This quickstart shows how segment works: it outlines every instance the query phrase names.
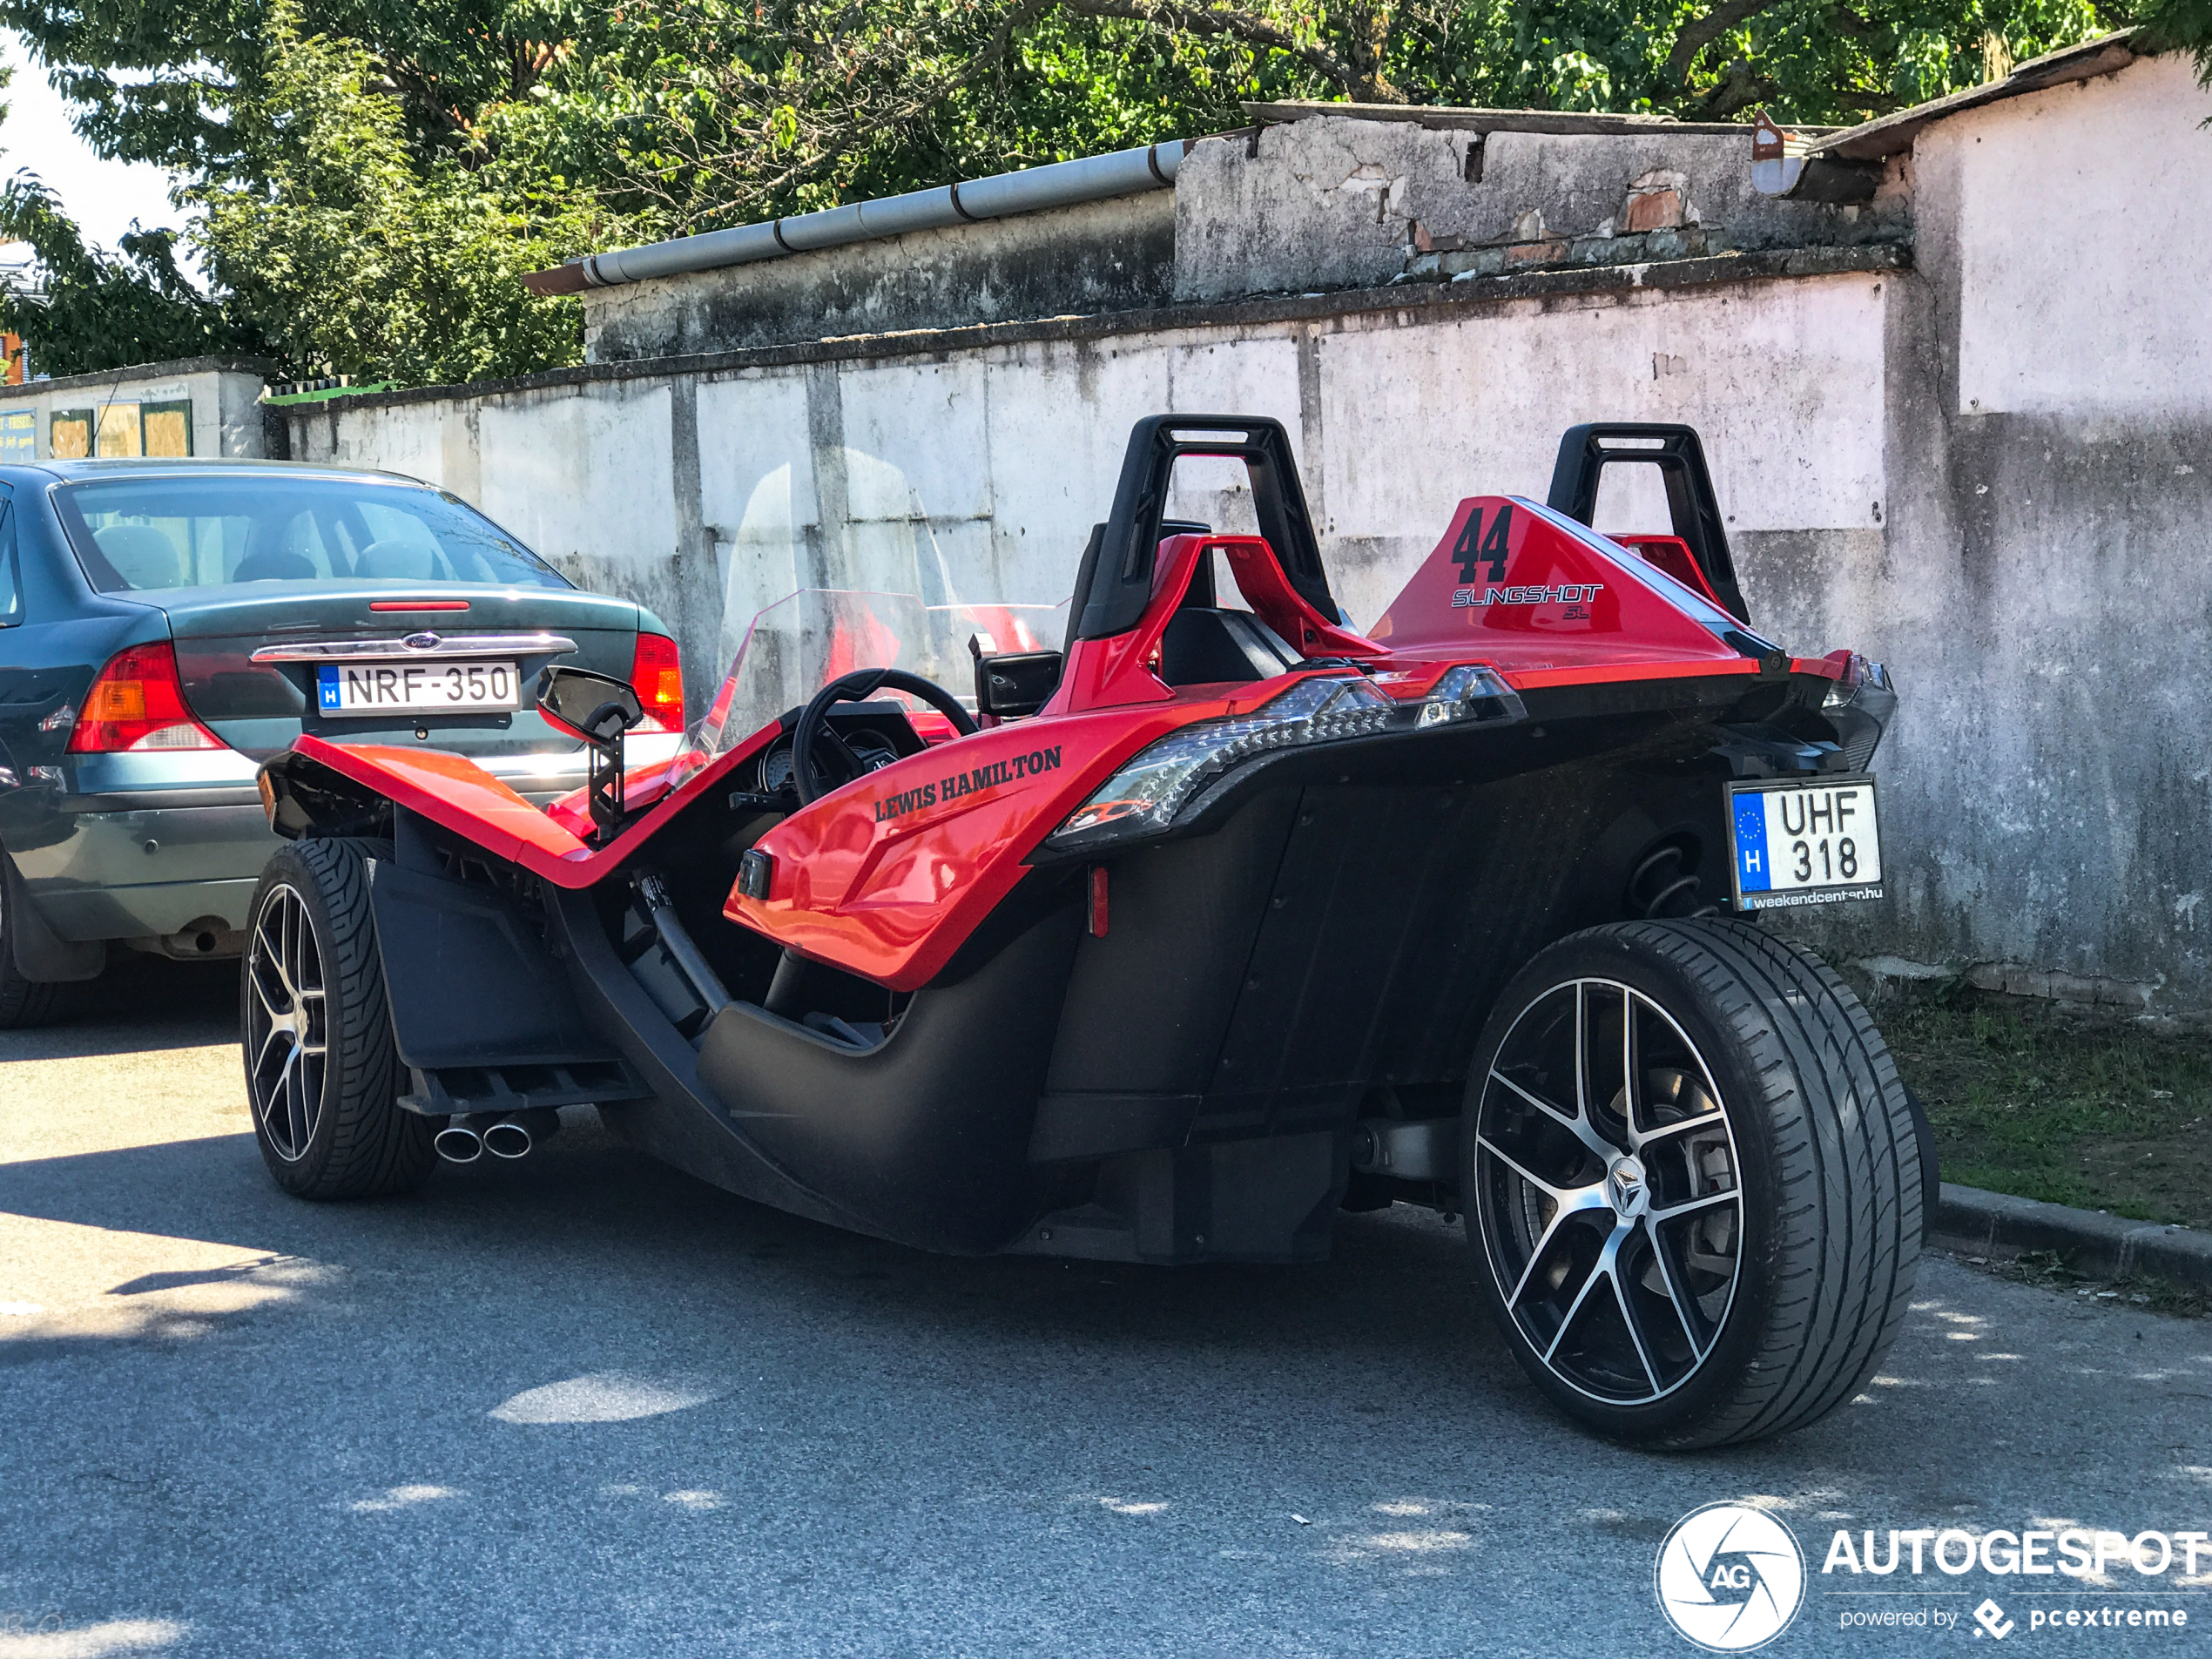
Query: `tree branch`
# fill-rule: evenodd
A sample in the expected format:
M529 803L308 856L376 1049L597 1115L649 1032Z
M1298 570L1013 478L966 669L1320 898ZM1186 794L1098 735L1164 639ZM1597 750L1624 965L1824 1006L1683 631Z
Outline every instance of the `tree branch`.
M1770 78L1756 74L1746 62L1738 58L1729 63L1721 82L1707 93L1697 107L1697 113L1708 119L1724 119L1751 105L1770 101L1780 89Z
M1668 66L1679 80L1687 83L1695 60L1704 47L1737 26L1776 4L1777 0L1720 0L1711 10L1683 25L1668 57Z
M1132 20L1169 31L1226 37L1293 56L1349 93L1364 79L1353 66L1319 44L1299 42L1296 37L1258 17L1216 6L1177 4L1169 0L1058 0L1063 8L1083 15ZM1388 88L1388 95L1375 101L1405 102L1402 95Z
M693 152L687 160L703 174L725 179L732 186L720 200L701 206L696 189L679 195L639 178L631 184L678 208L693 226L747 209L788 189L811 181L866 139L918 119L939 104L994 71L1004 58L1016 34L1058 0L1021 0L1001 17L982 46L954 72L927 82L883 108L852 96L867 71L887 68L901 56L894 51L880 62L829 62L819 71L825 81L839 84L843 119L815 125L799 158L774 174L762 177L760 162L777 147L766 132L753 151L727 145L714 154ZM786 84L758 84L749 90L788 101L785 107L796 111L811 107L806 88ZM741 63L732 64L732 75L757 80Z

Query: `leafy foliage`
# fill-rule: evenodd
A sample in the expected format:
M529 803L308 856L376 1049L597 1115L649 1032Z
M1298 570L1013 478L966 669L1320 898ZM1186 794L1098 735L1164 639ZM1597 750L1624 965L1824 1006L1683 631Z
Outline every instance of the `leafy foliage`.
M1647 111L1704 119L1738 117L1756 104L1796 124L1849 123L1976 83L2028 57L2114 26L2128 0L458 0L431 9L404 0L0 0L0 24L23 31L85 111L82 130L105 153L177 169L207 213L202 250L242 316L299 366L407 381L500 374L574 361L580 346L574 306L529 299L516 278L567 255L1244 124L1244 101L1305 98ZM2174 11L2212 10L2212 0L2150 0Z
M0 187L0 236L30 245L40 271L39 285L0 288L0 327L25 339L37 370L65 376L153 361L259 349L260 340L250 327L240 327L220 306L203 297L176 264L173 233L165 230L138 232L122 237L120 259L85 245L78 228L44 185L25 172Z
M226 133L235 155L179 198L206 211L197 236L212 274L228 292L238 312L283 344L292 360L321 371L424 384L502 376L573 361L580 354L580 328L574 302L535 299L518 280L597 231L589 197L572 201L496 157L472 168L442 145L422 153L409 142L402 100L374 90L375 64L365 49L300 33L297 15L286 4L273 17L252 96L233 95Z
M2201 84L2212 89L2212 0L2150 0L2143 17L2143 42L2153 50L2188 51L2193 55Z

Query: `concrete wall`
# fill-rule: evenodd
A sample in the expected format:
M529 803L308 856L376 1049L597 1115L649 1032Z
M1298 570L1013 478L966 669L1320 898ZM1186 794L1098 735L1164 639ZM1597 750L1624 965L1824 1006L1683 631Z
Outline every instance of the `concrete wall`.
M1881 537L1884 272L1784 281L1714 283L1683 289L1612 287L1540 298L1379 310L1312 307L1305 319L1202 321L1123 332L1104 320L1082 336L927 347L881 337L753 368L657 373L651 366L476 395L348 400L302 416L293 424L294 458L394 467L463 493L581 582L637 596L679 631L700 706L756 610L801 586L852 587L1039 604L1065 601L1089 526L1106 514L1131 422L1159 409L1272 414L1289 427L1337 590L1358 622L1372 621L1441 534L1459 499L1490 489L1542 495L1562 428L1590 418L1690 420L1705 433L1756 604L1795 580L1771 561L1851 562ZM1248 504L1224 475L1187 479L1179 509L1225 528L1249 528ZM1817 652L1850 641L1824 636L1798 642Z
M1165 302L1171 285L1176 211L1173 192L1163 191L585 293L586 352L590 361L624 361L791 341L1136 308Z
M205 358L128 368L115 371L37 381L18 387L0 387L0 459L23 461L51 459L51 416L57 411L113 409L130 405L190 403L192 454L196 456L260 457L265 454L264 414L259 400L264 388L265 364ZM30 453L24 453L23 439L30 439Z
M1926 128L1914 153L1918 273L1890 321L1887 531L1852 570L1812 570L1791 601L1805 628L1863 641L1898 667L1905 709L1884 762L1885 802L1904 848L1893 904L1837 934L1848 947L1933 963L1979 963L1984 981L2155 1009L2212 1010L2212 340L2202 296L2212 252L2212 104L2182 58L2145 59L2116 74L1993 105Z
M1320 291L1379 285L1406 276L1438 279L1574 264L1625 264L1742 250L1899 241L1910 235L1909 200L1896 181L1864 207L1768 199L1750 187L1747 132L1667 131L1585 136L1437 129L1406 122L1314 116L1242 137L1201 141L1184 156L1176 185L1175 297L1184 301L1217 300L1270 291Z
M1576 136L1433 129L1413 122L1318 116L1192 145L1182 162L1175 189L583 293L588 361L612 363L826 339L1225 300L1261 293L1324 292L1579 264L1627 264L1740 251L1904 241L1910 234L1909 198L1897 179L1864 207L1780 201L1759 196L1750 185L1746 132L1700 130Z

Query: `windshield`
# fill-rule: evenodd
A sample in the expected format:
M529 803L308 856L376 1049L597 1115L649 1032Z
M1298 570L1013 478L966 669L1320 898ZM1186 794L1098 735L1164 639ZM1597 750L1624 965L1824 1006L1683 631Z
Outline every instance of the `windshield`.
M982 653L1058 650L1066 625L1067 604L926 604L919 595L813 589L792 594L756 613L744 635L710 712L691 734L686 748L705 759L719 754L806 700L831 681L860 669L894 667L921 675L945 688L972 711L974 705L972 640Z
M571 584L513 537L451 495L421 486L376 481L241 472L219 475L136 475L68 484L55 491L56 504L80 565L94 588L104 593L153 591L258 582L456 581L556 588Z

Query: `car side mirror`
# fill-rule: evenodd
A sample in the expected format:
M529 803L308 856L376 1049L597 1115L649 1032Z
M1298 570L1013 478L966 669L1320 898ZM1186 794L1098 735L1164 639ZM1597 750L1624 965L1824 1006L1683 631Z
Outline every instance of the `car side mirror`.
M642 704L633 685L610 676L574 667L550 666L542 672L536 686L536 699L541 713L562 728L587 741L612 742L643 718Z
M582 738L588 748L587 802L594 826L594 843L602 846L618 834L625 818L623 740L625 732L643 718L642 703L635 688L626 682L594 671L568 666L550 666L542 671L536 688L539 711L550 723Z
M1034 715L1055 691L1063 672L1064 654L1057 651L975 654L974 681L978 712L999 718Z

